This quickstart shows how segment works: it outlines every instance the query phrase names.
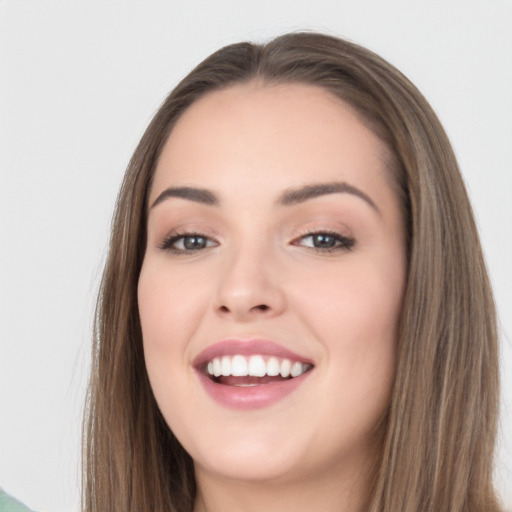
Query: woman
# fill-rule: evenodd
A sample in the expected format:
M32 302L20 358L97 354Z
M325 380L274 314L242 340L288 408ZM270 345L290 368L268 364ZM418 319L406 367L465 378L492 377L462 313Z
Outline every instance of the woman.
M343 40L319 34L298 33L282 36L265 45L242 43L222 48L199 65L171 93L152 120L132 158L119 195L97 311L96 338L84 441L84 508L88 511L346 510L377 511L498 511L491 479L498 397L497 343L493 301L469 202L448 140L434 113L415 87L393 67L369 51Z

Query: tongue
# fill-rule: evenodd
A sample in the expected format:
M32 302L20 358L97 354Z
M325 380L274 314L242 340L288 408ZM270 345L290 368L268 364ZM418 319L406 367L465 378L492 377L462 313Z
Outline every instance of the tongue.
M225 385L232 386L239 386L260 385L269 383L274 382L280 382L286 380L280 376L266 376L262 377L244 376L243 377L237 376L221 376L215 379L218 383Z

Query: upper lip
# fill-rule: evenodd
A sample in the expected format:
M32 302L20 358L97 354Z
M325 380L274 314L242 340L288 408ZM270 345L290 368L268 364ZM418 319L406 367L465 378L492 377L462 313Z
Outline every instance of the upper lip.
M226 355L243 355L247 356L254 355L273 356L309 364L313 365L313 362L308 358L296 353L285 347L267 339L226 339L209 346L198 354L193 361L193 366L198 367L202 367L214 358Z

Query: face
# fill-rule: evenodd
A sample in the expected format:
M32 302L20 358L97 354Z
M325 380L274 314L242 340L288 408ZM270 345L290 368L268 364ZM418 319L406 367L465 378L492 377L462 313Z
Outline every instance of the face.
M138 296L146 365L154 395L169 426L194 460L197 475L216 475L225 479L295 481L325 474L335 475L361 467L373 457L375 430L387 409L395 371L395 347L406 269L404 222L386 162L386 148L347 105L320 88L303 85L266 86L252 83L210 93L191 106L178 121L162 151L150 194L147 247L139 281Z

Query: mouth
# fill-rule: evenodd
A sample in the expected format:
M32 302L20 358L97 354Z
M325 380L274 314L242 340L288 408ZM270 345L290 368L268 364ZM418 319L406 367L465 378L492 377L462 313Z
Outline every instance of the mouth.
M193 364L203 388L214 401L225 407L233 409L257 409L269 406L283 399L304 384L315 367L311 360L269 340L253 339L232 339L219 342L207 348L196 357Z
M263 385L275 382L281 382L297 378L314 368L312 364L291 359L265 355L261 354L255 354L248 356L240 354L233 355L225 355L221 357L215 357L208 361L202 366L201 370L205 376L215 383L228 386L249 387Z

